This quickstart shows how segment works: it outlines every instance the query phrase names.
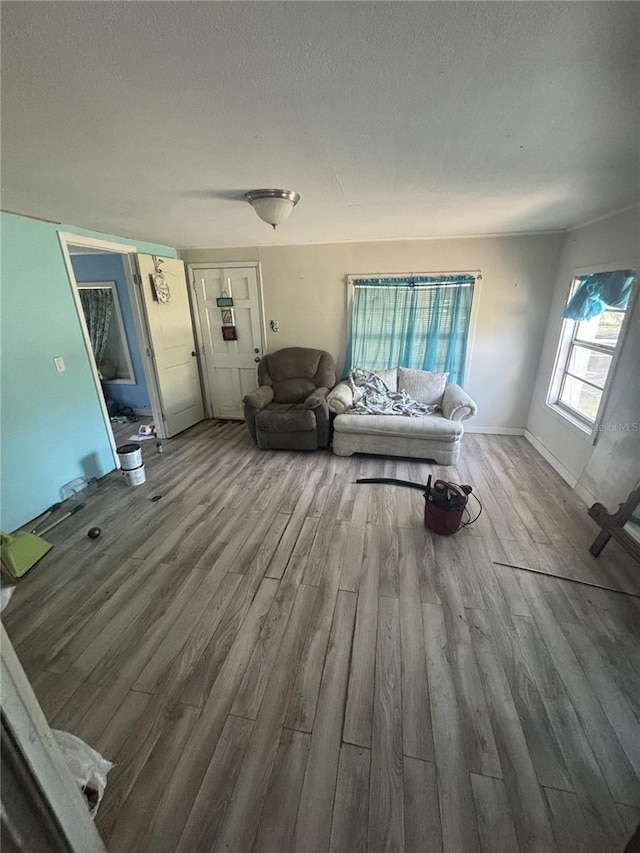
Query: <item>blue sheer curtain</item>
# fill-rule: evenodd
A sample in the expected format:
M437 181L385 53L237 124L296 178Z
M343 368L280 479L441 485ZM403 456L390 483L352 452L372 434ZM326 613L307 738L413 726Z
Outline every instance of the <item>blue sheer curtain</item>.
M562 314L562 318L578 321L588 320L606 311L607 307L622 309L626 309L636 274L635 270L617 270L581 276L578 280L578 285Z
M373 371L377 371L399 366L432 371L448 371L450 382L460 383L463 379L474 281L474 276L459 276L435 277L422 276L353 280L354 292L350 337L348 345L345 372L356 367Z
M113 294L110 288L87 287L79 286L78 290L87 325L96 364L99 370L103 359L111 324L114 303Z

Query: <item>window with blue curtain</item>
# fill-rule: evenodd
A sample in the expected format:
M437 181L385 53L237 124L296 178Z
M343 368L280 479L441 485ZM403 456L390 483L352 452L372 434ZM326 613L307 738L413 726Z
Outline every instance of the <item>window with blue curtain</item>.
M569 300L562 313L564 323L559 342L556 365L546 402L561 414L590 427L595 424L609 376L637 272L631 268L583 274L574 279Z
M352 278L353 298L350 336L348 344L345 373L356 367L374 372L399 366L430 371L449 372L449 382L462 383L464 373L475 275L438 276L419 275L415 276L385 276L373 278Z
M570 299L562 314L563 318L580 322L591 319L603 313L609 308L626 310L636 274L636 270L614 270L584 275L578 278Z

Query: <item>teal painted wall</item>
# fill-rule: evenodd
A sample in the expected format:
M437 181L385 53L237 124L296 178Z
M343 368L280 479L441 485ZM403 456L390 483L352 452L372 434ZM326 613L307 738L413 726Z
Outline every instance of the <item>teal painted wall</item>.
M141 252L176 257L176 251L169 247L92 232L72 226L51 224L3 213L1 217L0 349L1 360L0 411L0 528L9 532L28 522L61 498L61 486L79 476L103 476L115 467L104 422L58 237L59 232L95 237L134 246ZM56 356L64 357L66 371L58 374L53 361Z

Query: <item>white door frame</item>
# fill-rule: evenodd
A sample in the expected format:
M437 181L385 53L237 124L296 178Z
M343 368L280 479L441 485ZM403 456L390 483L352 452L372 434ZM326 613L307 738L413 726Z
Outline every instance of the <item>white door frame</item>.
M36 813L41 811L54 816L71 853L108 853L89 814L86 803L72 777L46 719L6 632L4 626L0 626L0 645L2 693L2 712L26 767L39 786L41 796L31 803Z
M197 346L200 357L201 376L206 414L208 418L214 418L213 407L210 392L210 380L207 357L212 355L204 348L204 337L202 331L197 303L196 284L196 271L203 269L233 269L250 268L255 269L256 274L259 314L259 323L262 340L261 350L263 357L267 352L267 341L261 270L261 265L259 261L234 261L232 262L216 262L187 264L193 324L195 329Z
M123 266L128 292L130 298L137 341L140 349L144 375L150 399L152 414L159 435L163 438L161 414L155 371L149 356L150 348L148 333L138 294L134 284L134 278L137 273L137 247L71 233L59 231L58 236L82 333L87 356L115 467L120 469L120 461L116 451L116 444L103 392L84 314L69 250L70 245L84 246L123 256Z

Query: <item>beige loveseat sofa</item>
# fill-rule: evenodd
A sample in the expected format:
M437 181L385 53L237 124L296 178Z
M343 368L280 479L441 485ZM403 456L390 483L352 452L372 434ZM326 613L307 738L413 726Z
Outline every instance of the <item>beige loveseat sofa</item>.
M432 460L441 465L455 464L459 458L461 441L464 431L462 421L476 415L477 405L460 386L446 382L446 375L401 368L377 372L391 392L406 391L411 398L426 405L438 405L440 412L422 417L410 417L399 415L350 413L354 404L353 390L347 381L342 381L327 396L328 409L336 416L333 422L333 452L340 456L349 456L357 452L381 455L402 456Z

